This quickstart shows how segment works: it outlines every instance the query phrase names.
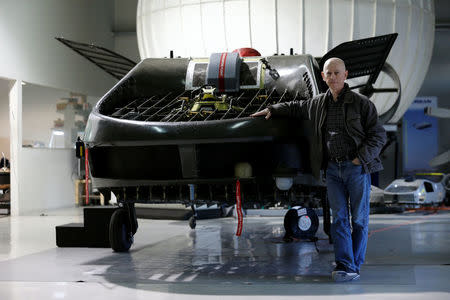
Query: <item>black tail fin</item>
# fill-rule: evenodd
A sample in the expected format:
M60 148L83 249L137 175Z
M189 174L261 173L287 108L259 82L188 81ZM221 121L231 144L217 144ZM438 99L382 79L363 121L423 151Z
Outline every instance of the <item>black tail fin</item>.
M398 35L396 32L392 34L384 35L375 37L357 40L343 43L332 49L321 58L319 65L321 71L326 60L332 57L336 57L340 58L344 61L348 71L348 79L363 76L370 75L367 83L374 84L382 69L392 47Z
M117 53L103 47L97 46L93 44L86 44L73 41L65 39L61 37L54 38L73 50L93 63L114 77L119 80L129 72L137 63Z

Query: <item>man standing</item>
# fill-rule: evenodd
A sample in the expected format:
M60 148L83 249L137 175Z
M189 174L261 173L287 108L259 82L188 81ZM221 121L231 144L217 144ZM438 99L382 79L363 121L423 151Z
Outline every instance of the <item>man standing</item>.
M353 92L345 82L348 75L344 61L338 58L330 58L325 63L321 74L323 79L329 87L328 91L309 100L293 101L274 105L252 115L253 117L262 116L266 118L281 116L295 117L312 121L314 136L312 140L313 146L311 166L313 174L316 178L320 179L320 170L325 170L327 193L332 213L333 222L331 227L335 253L336 267L332 273L332 279L338 282L355 280L359 279L360 267L364 261L368 236L368 227L370 207L370 173L379 171L383 169L379 154L386 141L386 134L383 128L378 122L378 115L374 104L366 97Z

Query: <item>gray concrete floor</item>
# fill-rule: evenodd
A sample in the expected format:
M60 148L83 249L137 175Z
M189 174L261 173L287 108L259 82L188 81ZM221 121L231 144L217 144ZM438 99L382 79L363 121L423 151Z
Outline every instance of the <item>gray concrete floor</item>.
M284 231L281 217L248 217L244 219L244 228L242 237L235 237L236 220L232 218L205 220L198 221L196 230L189 229L186 221L139 220L139 229L135 237L135 242L129 253L113 253L110 249L94 248L57 248L55 244L55 226L73 222L82 222L81 209L66 211L51 212L44 216L12 217L0 217L0 299L91 299L205 299L234 297L232 299L291 299L300 297L308 299L340 298L397 299L450 299L450 212L430 213L426 212L371 216L369 241L366 262L361 271L361 281L337 284L331 281L330 273L333 268L334 254L324 233L319 230L317 246L310 242L282 243Z

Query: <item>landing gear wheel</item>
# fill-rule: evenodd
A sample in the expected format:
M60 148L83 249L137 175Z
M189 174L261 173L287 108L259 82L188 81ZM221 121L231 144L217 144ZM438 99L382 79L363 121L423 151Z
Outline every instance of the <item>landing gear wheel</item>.
M196 227L196 220L195 216L191 216L189 220L189 225L191 229L195 229Z
M128 213L126 209L120 208L113 212L110 220L109 233L109 238L112 249L116 252L125 252L129 250L134 241L133 234L130 228L130 222Z

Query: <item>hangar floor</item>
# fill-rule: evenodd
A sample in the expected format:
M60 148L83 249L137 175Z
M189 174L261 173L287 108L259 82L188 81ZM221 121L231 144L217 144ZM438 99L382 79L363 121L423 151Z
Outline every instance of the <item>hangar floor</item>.
M392 215L371 215L370 234L366 263L361 270L361 280L357 282L336 284L330 280L330 273L333 268L334 255L324 233L320 231L317 246L312 242L282 243L283 232L282 218L268 217L245 217L243 235L239 238L235 237L236 222L233 218L202 220L198 221L196 230L190 230L186 221L139 220L140 227L135 237L135 243L129 253L113 253L110 249L92 248L56 248L55 243L55 226L72 222L82 222L81 209L48 213L44 216L0 217L0 300L30 299L205 299L234 297L232 299L292 299L300 296L304 299L358 299L362 298L381 299L450 299L450 212L426 212Z

